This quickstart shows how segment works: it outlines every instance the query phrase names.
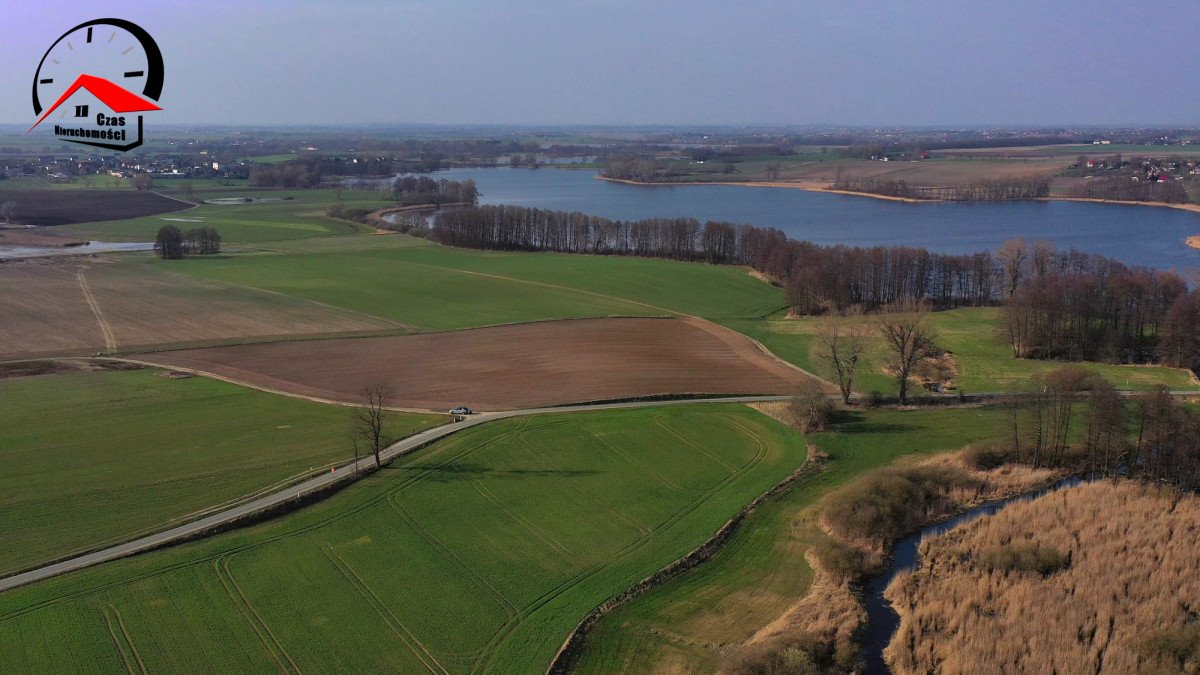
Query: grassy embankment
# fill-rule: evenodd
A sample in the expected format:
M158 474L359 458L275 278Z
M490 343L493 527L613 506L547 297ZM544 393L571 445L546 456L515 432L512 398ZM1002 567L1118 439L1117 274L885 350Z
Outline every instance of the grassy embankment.
M351 459L347 436L350 419L345 409L272 395L205 378L166 379L155 369L128 371L76 372L0 380L0 524L0 575L178 523L197 512ZM392 414L392 433L405 436L444 421L441 415Z
M781 481L806 460L804 439L772 419L741 406L691 406L548 416L500 422L469 430L398 462L341 493L289 517L184 546L113 563L0 594L0 671L119 670L127 666L187 672L286 670L536 672L544 668L575 623L592 607L692 550L751 499Z

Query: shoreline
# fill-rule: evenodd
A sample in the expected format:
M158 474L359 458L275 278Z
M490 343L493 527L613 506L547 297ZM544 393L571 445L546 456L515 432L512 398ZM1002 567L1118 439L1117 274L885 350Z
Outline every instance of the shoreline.
M888 201L892 201L908 203L938 203L946 200L918 199L901 197L846 190L837 190L820 182L802 181L700 181L669 183L644 182L627 179L620 179L603 176L598 173L593 176L598 180L645 187L673 186L735 186L800 189L806 191L866 197Z
M650 187L667 186L717 185L800 189L805 191L857 196L890 201L921 204L926 203L948 203L950 200L908 198L857 191L835 189L822 182L806 181L707 181L660 183L611 178L596 174L595 179L625 184ZM1110 200L1095 198L1049 196L1007 201L1059 201L1171 208L1200 214L1200 204L1184 203L1148 202L1128 200ZM1200 247L1200 235L1189 238L1189 245Z

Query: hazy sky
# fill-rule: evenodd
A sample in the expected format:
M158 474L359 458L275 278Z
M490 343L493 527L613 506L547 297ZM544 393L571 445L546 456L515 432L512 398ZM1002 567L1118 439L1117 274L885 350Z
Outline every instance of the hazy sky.
M90 19L112 16L138 22L156 38L165 56L166 81L157 120L174 123L256 124L335 123L472 123L539 124L573 123L934 125L939 124L1200 124L1200 50L1196 42L1200 3L1194 0L1126 1L807 1L670 0L344 1L133 2L8 0L0 28L0 122L31 123L30 86L37 63L48 46L67 29Z

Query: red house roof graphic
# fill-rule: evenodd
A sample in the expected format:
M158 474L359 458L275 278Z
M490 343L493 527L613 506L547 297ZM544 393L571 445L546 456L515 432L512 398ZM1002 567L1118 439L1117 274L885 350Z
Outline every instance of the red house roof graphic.
M34 128L80 88L84 88L95 96L115 113L123 113L162 110L159 106L105 79L85 74L81 74L75 81L41 116L29 130Z

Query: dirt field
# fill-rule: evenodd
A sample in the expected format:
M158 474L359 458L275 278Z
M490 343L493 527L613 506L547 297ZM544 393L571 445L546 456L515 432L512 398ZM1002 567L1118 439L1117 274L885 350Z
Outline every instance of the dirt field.
M395 391L391 406L440 410L462 404L484 411L663 394L790 394L806 376L761 353L749 340L729 330L698 321L671 319L591 319L532 323L453 332L374 338L246 345L157 353L138 357L164 365L194 369L280 391L326 399L354 401L362 387L381 381Z
M59 354L83 354L163 344L216 342L223 339L322 333L340 333L397 328L396 324L302 300L231 285L203 281L155 269L133 262L112 262L102 256L52 260L38 259L0 264L0 360Z
M13 222L30 225L60 225L112 220L123 220L190 208L190 204L154 193L129 190L73 189L69 190L8 190L0 194L0 201L16 203Z

